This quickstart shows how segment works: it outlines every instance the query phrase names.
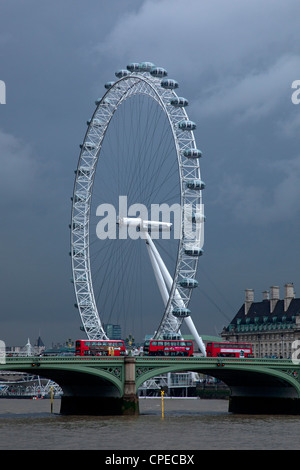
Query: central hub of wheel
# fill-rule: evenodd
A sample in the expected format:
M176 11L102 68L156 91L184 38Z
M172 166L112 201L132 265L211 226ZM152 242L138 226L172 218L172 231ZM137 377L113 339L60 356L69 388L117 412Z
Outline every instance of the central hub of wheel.
M117 224L120 226L128 226L139 227L139 229L144 231L153 230L170 230L172 226L172 223L163 222L159 221L145 220L139 217L122 217L118 216L117 219Z

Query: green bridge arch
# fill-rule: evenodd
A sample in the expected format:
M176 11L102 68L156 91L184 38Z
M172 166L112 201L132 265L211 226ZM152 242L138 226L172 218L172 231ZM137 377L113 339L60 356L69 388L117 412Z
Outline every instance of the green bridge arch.
M293 364L292 361L254 359L245 359L211 358L184 358L175 360L172 364L168 358L167 362L164 358L148 358L143 357L136 360L136 389L140 388L143 382L155 376L170 373L174 373L184 371L190 371L212 376L223 381L230 387L237 382L237 377L242 371L244 379L248 375L250 379L260 379L265 378L266 383L274 384L274 380L292 387L295 391L294 396L300 398L300 367Z
M136 363L136 389L145 381L156 375L165 374L169 372L192 371L212 376L224 382L230 388L229 407L229 412L242 413L273 414L300 414L300 367L289 360L210 358L184 358L173 361L163 358L151 358L137 358Z
M121 397L124 395L124 358L109 358L109 361L101 361L97 358L52 357L15 357L13 358L6 358L5 364L0 364L0 370L24 372L50 379L57 383L65 392L71 387L75 387L77 382L84 381L95 388L95 392L101 394L101 388L104 382L112 385L116 390L115 395Z

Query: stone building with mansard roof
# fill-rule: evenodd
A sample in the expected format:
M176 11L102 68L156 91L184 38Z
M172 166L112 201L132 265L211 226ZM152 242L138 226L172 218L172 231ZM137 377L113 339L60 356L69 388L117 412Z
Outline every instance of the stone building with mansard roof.
M284 286L284 298L280 300L280 288L277 286L272 286L269 291L264 291L262 300L258 302L254 300L254 293L253 289L245 289L245 301L229 325L223 329L221 335L224 340L232 342L247 342L252 343L253 347L254 357L261 357L291 358L293 351L293 341L300 340L300 298L295 298L294 286L291 282Z

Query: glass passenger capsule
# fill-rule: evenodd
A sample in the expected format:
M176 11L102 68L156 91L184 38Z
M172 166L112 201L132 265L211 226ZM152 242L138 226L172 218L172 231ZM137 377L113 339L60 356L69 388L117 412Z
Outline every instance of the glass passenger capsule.
M184 318L190 316L191 312L188 308L183 308L184 307L180 308L176 308L172 310L172 314L176 317Z
M196 129L196 125L195 122L188 120L183 120L179 122L178 127L182 130L187 130L189 131L194 130Z
M178 82L172 79L163 79L161 82L161 86L166 89L175 89L179 87L179 86Z
M155 77L162 78L166 76L167 76L167 72L164 68L160 67L154 67L150 70L150 74Z
M112 81L108 81L110 82L106 82L104 86L106 89L110 89L114 84L116 82Z
M184 249L186 255L193 256L201 256L203 255L203 251L202 249L197 247L194 247L190 246L192 247L186 247L185 250Z
M127 67L128 71L133 72L138 71L140 70L139 66L140 68L140 64L138 63L133 62L133 63L128 64Z
M194 179L196 180L191 180L186 183L186 185L188 189L199 190L203 190L205 187L205 183L199 179Z
M184 150L183 155L187 158L191 158L193 159L202 157L202 153L199 149L191 148L190 149Z
M150 72L150 70L154 67L156 66L153 63L149 62L141 62L139 65L139 71L144 72Z
M186 288L196 288L198 285L198 281L194 279L186 278L187 279L182 279L179 283L180 286Z
M173 98L170 102L171 105L175 107L184 107L188 106L188 100L183 97L175 97L177 98Z
M130 72L128 70L124 69L121 69L117 71L116 70L115 74L117 78L121 78L125 76L129 75Z

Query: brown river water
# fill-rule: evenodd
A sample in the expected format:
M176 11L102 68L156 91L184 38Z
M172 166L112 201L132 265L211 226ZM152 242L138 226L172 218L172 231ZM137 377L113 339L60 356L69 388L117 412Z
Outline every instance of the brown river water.
M182 399L164 399L164 414L162 418L161 400L156 398L140 399L140 415L135 417L117 416L96 417L88 416L60 416L60 399L55 399L52 414L50 399L31 400L27 399L0 399L0 450L6 450L128 450L210 450L293 450L300 449L300 416L236 415L228 413L228 400Z

